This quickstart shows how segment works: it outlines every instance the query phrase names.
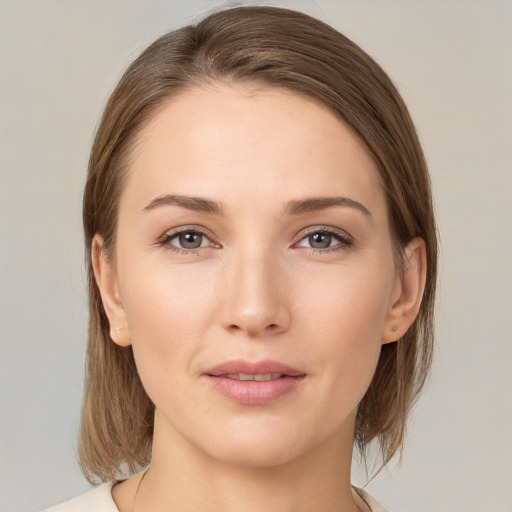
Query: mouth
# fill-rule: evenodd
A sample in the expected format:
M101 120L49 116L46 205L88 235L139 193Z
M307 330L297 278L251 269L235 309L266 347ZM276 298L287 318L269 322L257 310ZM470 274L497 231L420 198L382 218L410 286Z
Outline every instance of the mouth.
M232 374L226 374L218 376L222 377L235 380L244 381L267 381L281 378L286 376L285 374L279 373L255 374L234 373Z
M253 363L240 360L223 363L209 370L204 374L213 389L229 399L244 405L261 405L268 404L297 389L305 379L306 374L299 370L275 361L270 360Z
M271 360L265 360L257 362L253 362L242 360L231 360L220 364L206 371L204 374L215 377L222 377L240 380L273 380L284 376L295 377L305 375L305 372L280 362Z

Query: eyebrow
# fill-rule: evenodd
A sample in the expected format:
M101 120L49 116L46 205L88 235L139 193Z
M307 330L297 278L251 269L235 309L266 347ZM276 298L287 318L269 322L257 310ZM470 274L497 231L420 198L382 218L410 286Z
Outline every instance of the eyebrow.
M285 212L291 215L298 215L306 213L313 212L333 207L347 207L354 208L360 211L370 218L372 218L371 212L361 203L350 198L337 196L333 197L327 197L309 198L301 200L294 200L289 202Z
M179 206L194 211L219 215L225 215L221 204L217 202L203 198L171 194L167 194L158 197L151 201L142 211L150 211L156 208L164 206Z
M294 215L299 215L334 207L347 207L354 208L360 211L368 217L372 218L371 212L362 203L346 197L333 196L335 197L316 197L290 201L285 208L285 214ZM147 206L143 208L143 211L150 211L163 206L179 206L194 211L223 216L224 210L221 203L205 198L171 194L167 194L158 197L151 201Z

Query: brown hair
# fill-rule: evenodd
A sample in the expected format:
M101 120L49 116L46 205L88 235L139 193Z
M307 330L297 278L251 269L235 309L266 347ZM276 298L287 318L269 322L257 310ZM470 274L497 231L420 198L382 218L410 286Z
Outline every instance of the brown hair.
M407 415L424 383L431 363L433 342L433 311L436 280L437 243L429 177L421 147L409 114L398 92L385 72L362 49L331 27L320 21L299 12L274 7L238 7L213 13L198 23L168 33L153 43L129 66L108 101L92 147L84 196L83 213L88 266L90 318L86 381L78 453L82 469L89 480L109 480L126 471L132 472L149 462L153 430L154 406L145 392L136 369L131 347L122 348L111 341L108 322L94 278L91 262L91 243L95 234L101 235L107 255L115 245L118 203L135 138L144 124L166 100L185 89L219 81L250 82L288 89L318 100L329 107L356 132L369 149L378 166L389 209L391 231L397 267L401 268L403 248L413 237L422 237L426 243L427 265L426 285L420 311L413 325L398 342L383 345L374 378L359 407L356 422L355 441L363 457L369 442L377 438L385 464L402 447Z

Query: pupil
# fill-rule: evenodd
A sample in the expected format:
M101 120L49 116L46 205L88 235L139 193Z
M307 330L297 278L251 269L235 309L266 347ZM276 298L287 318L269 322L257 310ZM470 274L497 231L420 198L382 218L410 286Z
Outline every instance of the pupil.
M324 234L320 233L316 233L314 234L309 236L309 240L312 247L317 248L326 248L330 246L331 242L331 236L329 235Z
M188 249L192 249L200 247L202 242L202 235L190 232L186 233L180 234L179 239L181 246Z

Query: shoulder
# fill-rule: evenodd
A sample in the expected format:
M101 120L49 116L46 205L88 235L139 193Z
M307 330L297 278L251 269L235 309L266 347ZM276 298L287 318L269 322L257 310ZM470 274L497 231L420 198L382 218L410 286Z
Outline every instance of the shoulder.
M44 512L119 512L112 497L111 490L114 482L110 482L101 485L88 492L70 500L45 510Z
M354 493L358 498L362 500L362 502L370 508L371 512L388 512L387 509L382 506L377 500L366 491L357 487L353 486Z

